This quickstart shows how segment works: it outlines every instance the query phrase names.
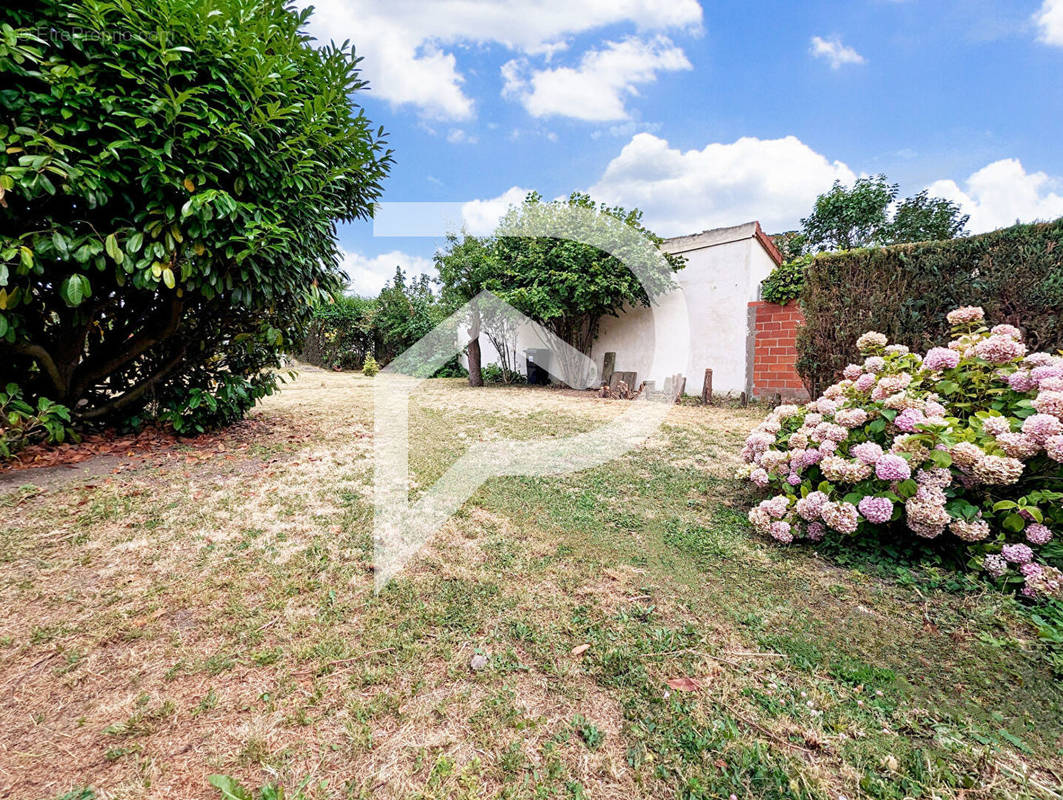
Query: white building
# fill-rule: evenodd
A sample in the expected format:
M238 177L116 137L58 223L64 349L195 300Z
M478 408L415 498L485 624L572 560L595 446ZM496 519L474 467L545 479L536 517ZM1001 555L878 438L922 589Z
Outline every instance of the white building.
M706 368L713 369L713 388L716 393L738 395L743 392L752 395L752 341L748 304L759 299L760 284L781 260L780 253L756 221L744 224L664 240L662 250L685 256L687 263L675 276L686 302L690 337L689 354L685 371L680 370L687 380L687 394L699 394ZM607 317L602 320L598 337L592 349L592 357L601 368L605 352L616 352L616 371L636 371L639 380L656 380L659 389L666 375L648 375L654 343L650 309L641 307L617 317Z
M668 364L668 372L680 372L687 378L687 394L700 394L705 369L713 369L713 393L737 396L743 392L752 395L753 367L753 339L749 303L759 300L760 283L781 260L780 253L755 221L736 226L716 229L664 240L662 250L685 256L687 264L674 276L687 307L689 342L687 364ZM590 355L601 373L606 352L615 353L615 371L635 371L638 382L654 379L658 388L662 387L667 374L648 374L652 365L655 343L652 311L638 306L615 317L604 317ZM497 361L497 354L485 337L481 337L482 361L485 365ZM517 348L522 371L524 366L524 350L543 346L535 341L517 341Z

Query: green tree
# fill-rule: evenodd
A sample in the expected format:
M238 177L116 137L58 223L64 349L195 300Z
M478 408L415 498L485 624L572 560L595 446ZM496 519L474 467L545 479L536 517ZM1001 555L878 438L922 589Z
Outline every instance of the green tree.
M953 238L963 234L969 216L961 215L959 205L941 198L931 198L926 190L897 203L899 187L882 175L857 179L850 188L836 180L831 190L818 196L811 214L801 220L806 244L819 251L849 250L854 248Z
M648 306L652 298L674 287L673 273L686 265L681 255L665 254L666 268L651 274L645 287L623 262L591 245L560 238L507 236L505 231L519 229L523 219L549 213L555 204L565 204L612 217L636 229L658 246L664 241L641 224L642 211L595 203L587 194L573 192L567 200L544 203L540 195L532 192L520 207L511 208L500 224L494 250L498 274L494 281L499 296L549 329L563 341L582 353L589 354L602 318L608 315L617 316L625 307Z
M811 214L801 220L804 234L810 244L820 250L844 250L887 243L890 222L889 207L897 198L898 186L888 182L884 175L857 179L851 188L836 180L831 190L818 196Z
M449 312L457 309L485 289L499 288L500 272L497 257L497 244L493 238L481 238L464 233L459 237L453 234L447 235L444 247L436 253L435 264L442 288L441 300ZM468 320L468 346L469 386L483 386L480 339L483 322L478 309L474 308Z
M959 205L943 198L931 198L926 189L901 202L896 209L889 230L890 243L898 243L947 240L964 234L969 215L961 214Z
M29 396L46 396L74 408L80 421L143 418L144 414L185 415L191 397L200 409L224 404L216 422L236 417L276 384L272 372L283 352L297 347L316 298L340 286L334 221L368 217L392 159L382 134L350 100L364 88L352 46L314 47L304 32L310 10L296 11L280 0L145 0L133 3L96 0L47 0L5 6L0 13L0 330L0 386L14 379Z
M377 353L378 360L386 364L426 335L444 318L445 313L433 291L430 278L423 274L413 279L408 279L404 271L397 266L393 278L388 281L376 299L376 310L373 322L379 335Z

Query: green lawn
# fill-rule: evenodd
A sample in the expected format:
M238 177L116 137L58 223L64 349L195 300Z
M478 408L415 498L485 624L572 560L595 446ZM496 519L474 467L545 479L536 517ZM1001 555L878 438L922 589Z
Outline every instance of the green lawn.
M873 556L832 560L803 547L782 548L753 536L744 518L745 490L732 477L736 452L759 411L678 406L652 442L603 468L551 479L506 478L490 481L380 596L372 595L371 484L371 382L361 377L309 371L257 412L262 431L250 445L234 431L231 444L188 447L113 475L80 476L0 494L0 592L5 608L0 633L0 796L49 800L91 785L99 798L217 797L206 777L223 772L255 787L277 781L312 798L617 798L1060 797L1063 774L1063 691L1013 600L927 565L899 571ZM623 409L623 403L538 389L469 389L457 381L432 381L413 403L411 470L422 485L433 481L477 436L508 436L516 424L527 437L590 430ZM469 669L475 654L487 656L486 669Z

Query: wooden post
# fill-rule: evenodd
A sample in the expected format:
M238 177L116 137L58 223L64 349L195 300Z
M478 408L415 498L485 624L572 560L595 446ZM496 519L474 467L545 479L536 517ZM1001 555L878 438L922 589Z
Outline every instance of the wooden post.
M673 387L675 391L675 402L679 403L685 391L686 379L683 375L677 374Z
M713 372L711 368L705 369L703 387L701 395L701 402L706 405L712 403L712 380Z
M601 382L605 384L610 384L612 376L615 370L616 352L605 352L603 359L603 369L601 377Z

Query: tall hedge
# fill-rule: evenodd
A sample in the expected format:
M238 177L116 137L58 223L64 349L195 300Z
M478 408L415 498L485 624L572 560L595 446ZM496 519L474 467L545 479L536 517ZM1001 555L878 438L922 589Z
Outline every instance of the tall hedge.
M988 318L1022 328L1031 349L1052 351L1063 347L1063 218L1049 223L1020 225L981 235L946 241L908 244L819 255L808 268L802 302L807 322L798 337L798 370L814 395L833 380L852 359L857 337L870 329L885 333L890 341L924 350L948 336L946 312L961 305L980 305Z

